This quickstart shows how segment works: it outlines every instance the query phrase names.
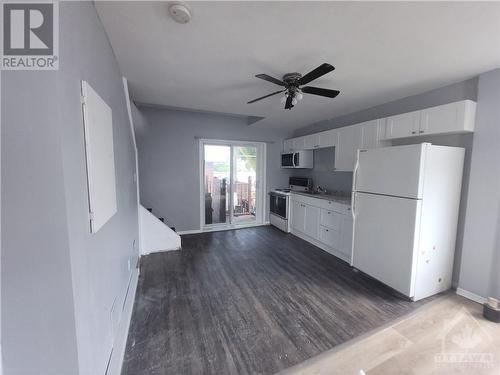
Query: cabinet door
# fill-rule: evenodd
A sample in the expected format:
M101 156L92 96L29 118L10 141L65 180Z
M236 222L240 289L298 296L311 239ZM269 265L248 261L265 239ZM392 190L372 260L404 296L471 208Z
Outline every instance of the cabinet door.
M304 150L305 146L305 137L299 137L297 138L293 138L292 145L293 151Z
M358 125L361 127L361 143L360 148L365 149L377 148L379 141L379 120L372 120Z
M420 124L420 119L421 111L417 111L394 116L388 117L386 121L386 126L385 139L389 139L409 137L413 136L418 135Z
M283 152L292 152L293 150L293 139L288 139L283 142Z
M341 225L340 232L340 242L338 250L344 254L350 259L352 258L352 246L353 224L353 220L351 215L342 215Z
M423 110L422 113L419 134L435 134L453 132L460 132L463 128L463 119L460 119L461 101L456 103L453 103L439 106Z
M302 232L306 231L305 230L306 214L305 204L292 200L291 221L291 227L296 230Z
M319 134L312 134L304 137L304 149L308 150L310 149L319 148Z
M336 130L330 130L319 133L319 147L323 148L326 147L335 147L337 144L337 139L338 135Z
M319 238L319 228L320 212L320 208L318 207L308 205L304 205L305 207L305 228L304 233L310 237L317 239Z
M342 215L334 211L325 209L321 209L321 217L320 224L325 227L337 230L340 230L341 222L341 218L345 215Z
M350 126L337 129L338 133L338 144L335 151L335 171L353 171L355 166L357 151L361 145L361 127L356 125L354 126Z
M319 236L320 236L319 240L323 243L330 247L331 247L337 250L339 248L340 236L340 232L336 230L322 226L320 226L320 232Z

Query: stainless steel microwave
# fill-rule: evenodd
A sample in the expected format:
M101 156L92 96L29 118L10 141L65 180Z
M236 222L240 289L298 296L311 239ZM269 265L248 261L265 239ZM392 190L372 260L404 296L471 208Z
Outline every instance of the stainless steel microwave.
M313 168L313 150L302 150L300 151L286 153L282 153L281 158L281 168Z

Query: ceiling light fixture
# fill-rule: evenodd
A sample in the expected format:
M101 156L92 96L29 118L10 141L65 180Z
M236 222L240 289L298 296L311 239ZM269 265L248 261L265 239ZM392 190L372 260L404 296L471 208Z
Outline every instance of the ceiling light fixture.
M185 24L189 22L191 18L191 12L189 9L186 4L177 2L175 3L171 3L168 8L169 13L173 20L178 23Z

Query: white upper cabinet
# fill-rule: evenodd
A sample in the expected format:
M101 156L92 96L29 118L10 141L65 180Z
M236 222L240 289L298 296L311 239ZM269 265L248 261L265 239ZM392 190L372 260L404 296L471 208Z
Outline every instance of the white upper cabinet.
M338 143L338 133L336 129L334 129L330 130L324 131L318 134L319 136L319 146L320 148L329 147L333 147L337 145Z
M288 153L293 151L293 139L285 139L283 145L283 152Z
M292 149L292 151L304 150L305 148L305 141L306 137L300 137L296 138L293 138Z
M457 102L398 115L325 131L305 136L285 140L283 146L284 152L291 152L300 150L315 149L327 147L335 147L335 171L353 171L357 150L390 146L392 139L414 137L428 135L473 132L475 119L476 103L470 100L464 100Z
M476 105L473 101L465 100L466 101L457 102L426 109L421 111L421 116L419 134L423 135L428 134L442 134L454 132L472 132L474 129L475 111Z
M386 119L385 139L392 139L428 135L458 133L473 132L475 119L476 103L470 100L465 100L452 103L390 117Z
M310 149L319 148L320 140L319 133L314 134L308 135L304 137L304 149L308 150Z
M353 171L356 161L357 151L361 146L361 127L357 125L353 126L349 126L336 129L338 132L338 144L335 149L335 171Z
M418 134L419 130L420 122L420 111L411 112L389 117L386 120L385 139L391 139L409 137Z
M387 146L388 142L383 141L384 137L385 127L385 119L378 119L376 120L369 121L356 125L361 127L361 138L360 149L369 149Z

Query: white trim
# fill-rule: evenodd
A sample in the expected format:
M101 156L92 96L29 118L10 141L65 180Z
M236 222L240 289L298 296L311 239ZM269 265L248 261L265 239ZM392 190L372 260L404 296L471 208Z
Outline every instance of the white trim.
M486 302L486 298L472 292L465 290L461 288L457 288L456 293L456 294L480 304L484 304Z
M133 146L135 157L135 180L136 188L137 210L138 230L138 234L137 243L138 253L140 254L143 249L141 249L141 231L140 206L139 176L138 156L138 152L133 121L133 117L132 117L130 96L128 86L128 82L126 77L122 77L127 110L129 121Z
M130 278L128 289L122 312L122 317L118 325L116 334L114 338L113 346L109 361L108 367L106 371L106 375L120 375L122 367L126 346L135 298L138 282L139 271L137 268L133 268Z
M224 226L218 226L216 227L208 228L201 230L198 229L194 230L189 230L176 232L180 235L196 234L213 232L233 230L249 228L270 225L269 221L265 221L264 223L248 224L242 224L236 225L236 224Z

